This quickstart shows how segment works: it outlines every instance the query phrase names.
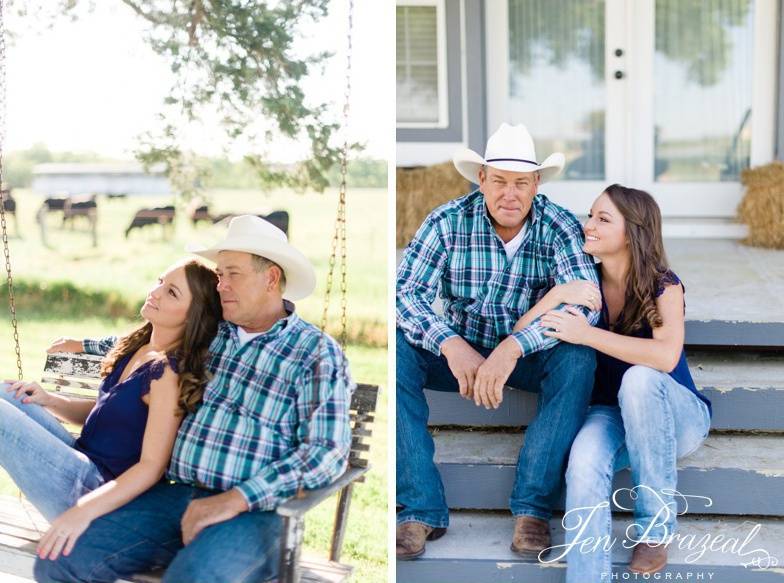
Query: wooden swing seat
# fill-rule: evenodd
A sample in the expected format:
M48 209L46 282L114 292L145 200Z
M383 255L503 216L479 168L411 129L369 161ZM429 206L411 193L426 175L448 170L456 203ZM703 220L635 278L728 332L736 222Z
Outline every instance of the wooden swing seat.
M354 483L364 481L364 475L370 468L366 456L372 435L378 392L378 386L361 384L355 390L351 404L352 442L348 470L328 487L306 491L279 506L277 510L283 521L281 540L278 583L339 583L347 580L353 568L339 562ZM48 528L47 521L25 500L9 496L0 496L0 562L2 573L31 578L37 541ZM95 399L100 381L99 373L101 357L84 354L48 354L41 385L50 390L76 398ZM335 493L339 493L328 560L313 558L301 558L305 514ZM137 575L122 582L151 583L160 581L161 571Z

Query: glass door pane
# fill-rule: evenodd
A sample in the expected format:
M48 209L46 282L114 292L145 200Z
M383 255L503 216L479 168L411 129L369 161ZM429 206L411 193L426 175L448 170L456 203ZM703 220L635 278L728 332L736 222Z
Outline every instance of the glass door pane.
M653 66L654 86L654 180L660 183L685 182L738 182L741 170L748 168L750 160L754 33L754 17L753 0L655 0L655 50Z
M605 126L606 104L605 77L605 2L592 0L508 0L508 30L496 32L508 34L508 77L505 90L505 105L501 117L505 122L526 124L534 139L540 160L556 150L566 155L566 166L560 180L584 181L605 179ZM492 75L493 63L488 63L488 75ZM497 124L488 131L494 131Z

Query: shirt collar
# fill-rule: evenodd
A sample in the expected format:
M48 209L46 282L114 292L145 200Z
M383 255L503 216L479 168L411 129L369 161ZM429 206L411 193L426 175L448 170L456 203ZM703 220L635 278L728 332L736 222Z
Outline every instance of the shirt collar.
M269 340L276 338L280 336L292 328L299 318L296 312L296 307L294 303L284 299L283 302L284 309L287 315L279 320L268 330L259 334L258 338L265 338ZM223 324L226 334L238 342L239 340L238 331L239 325L224 320Z

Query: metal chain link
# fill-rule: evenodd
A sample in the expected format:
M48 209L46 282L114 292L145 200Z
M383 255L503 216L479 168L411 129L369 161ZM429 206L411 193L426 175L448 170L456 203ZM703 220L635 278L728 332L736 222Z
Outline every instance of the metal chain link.
M18 328L13 281L10 258L5 207L5 196L2 190L4 174L3 160L4 156L6 116L6 64L5 59L6 55L5 38L5 2L0 0L0 228L2 232L2 237L9 297L9 303L17 363L18 377L22 381L23 375Z
M321 326L322 333L326 329L335 269L339 250L340 250L341 272L340 290L341 294L341 312L339 342L345 348L347 341L347 252L346 207L347 172L349 148L348 127L351 87L351 67L353 18L354 0L349 0L348 15L347 49L343 114L343 131L344 139L341 152L339 198L330 256Z

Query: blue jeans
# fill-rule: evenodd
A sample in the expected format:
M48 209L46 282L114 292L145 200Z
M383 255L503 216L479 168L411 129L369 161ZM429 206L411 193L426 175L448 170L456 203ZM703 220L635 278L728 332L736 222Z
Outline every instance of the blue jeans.
M111 582L137 573L168 566L163 583L245 583L265 581L276 577L279 557L280 517L273 511L244 512L230 520L203 529L187 547L183 547L180 523L190 501L218 493L177 483L163 481L124 506L95 520L80 538L69 556L61 556L55 561L36 559L34 571L36 582L96 583Z
M73 448L74 438L53 415L37 404L25 404L6 391L8 384L0 383L0 464L9 474L28 500L50 521L74 505L82 495L100 486L104 481L97 467L87 456Z
M515 482L510 500L511 511L516 516L526 515L548 520L560 494L563 472L570 446L585 417L594 380L595 354L591 348L559 342L554 348L520 358L507 383L510 387L539 393L539 412L529 426L518 458ZM459 386L444 357L411 345L398 329L396 370L397 380L397 464L396 468L397 504L402 507L397 516L398 523L414 521L437 527L448 527L448 511L442 482L434 461L434 442L427 428L429 410L422 388L459 392ZM474 346L479 353L486 357L491 353L490 349Z
M603 583L610 581L612 536L611 502L613 474L623 468L631 467L633 485L640 486L634 506L633 539L660 543L677 530L676 502L670 493L677 487L676 459L688 455L697 449L709 433L710 417L707 406L687 388L679 384L668 374L643 366L632 366L624 375L618 397L619 406L591 406L584 425L576 437L570 454L567 472L566 514L564 520L568 553L567 583ZM620 539L613 544L631 545L634 541L625 543ZM628 496L619 499L626 507Z

